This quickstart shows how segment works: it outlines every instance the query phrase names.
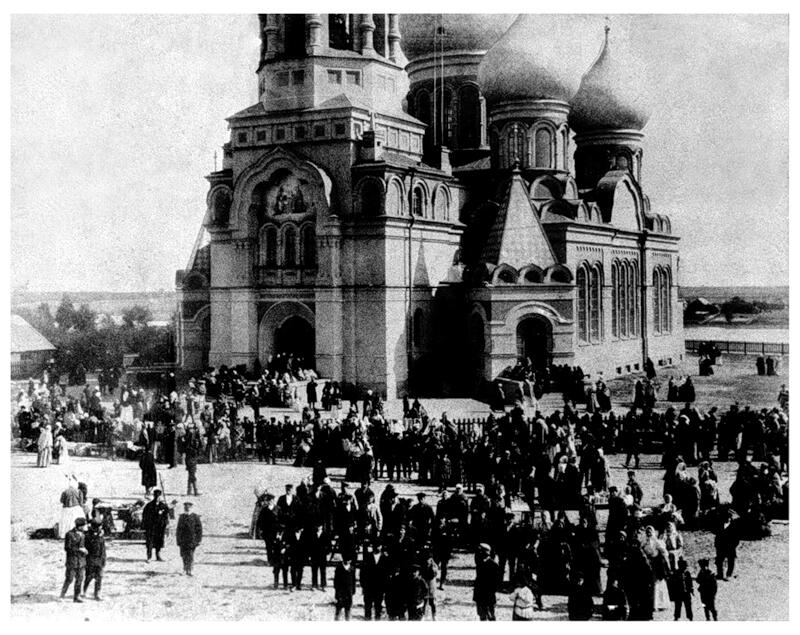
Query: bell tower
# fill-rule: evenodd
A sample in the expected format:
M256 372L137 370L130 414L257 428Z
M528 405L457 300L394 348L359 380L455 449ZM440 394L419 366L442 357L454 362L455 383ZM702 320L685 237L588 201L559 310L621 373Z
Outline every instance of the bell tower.
M259 18L261 45L261 53L258 71L259 98L268 112L298 108L313 108L335 96L341 95L372 110L393 109L408 91L408 80L404 70L406 62L400 47L399 14L260 14Z

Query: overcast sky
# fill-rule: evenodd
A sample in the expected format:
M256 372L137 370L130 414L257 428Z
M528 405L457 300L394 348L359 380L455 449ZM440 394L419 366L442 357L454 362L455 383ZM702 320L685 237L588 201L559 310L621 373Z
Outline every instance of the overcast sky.
M204 213L207 184L203 177L214 168L213 154L229 138L224 118L256 101L257 20L254 15L32 16L11 17L11 289L27 284L31 290L151 290L173 288L175 270L185 266ZM612 34L629 37L631 48L642 56L653 77L654 109L647 127L642 181L654 211L671 215L675 232L681 236L681 282L685 285L788 284L788 18L784 16L612 16ZM603 16L561 17L588 67L602 42Z

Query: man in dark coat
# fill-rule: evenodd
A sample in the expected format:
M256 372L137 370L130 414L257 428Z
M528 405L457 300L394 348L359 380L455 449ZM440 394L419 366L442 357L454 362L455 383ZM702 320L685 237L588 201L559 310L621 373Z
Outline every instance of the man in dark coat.
M300 505L295 493L293 484L287 484L285 487L285 494L279 497L277 503L278 518L283 526L287 531L292 531L300 516Z
M487 544L481 543L478 548L477 562L473 592L473 599L475 603L480 621L495 621L496 594L498 590L500 573L498 564L491 554L491 547Z
M196 472L198 463L198 457L202 451L202 444L200 436L196 426L192 425L187 431L185 436L184 445L185 462L187 473L187 495L193 495L198 496Z
M374 553L372 544L366 544L360 574L360 579L364 600L365 620L372 620L373 616L377 620L381 620L384 599L392 569L392 564L388 553L388 549L385 545L380 551Z
M66 554L66 563L65 578L61 592L61 599L65 598L70 585L74 582L74 602L78 603L83 602L80 598L86 565L86 558L88 551L85 546L85 538L84 534L86 523L86 518L80 517L75 520L75 527L65 534L64 547Z
M424 543L429 542L435 517L434 509L426 503L426 495L424 491L417 494L418 503L410 508L408 515L408 520L410 525L416 533L416 538L419 543Z
M155 460L151 450L145 449L140 460L139 466L141 470L141 485L145 488L146 494L150 494L151 490L157 485L157 474Z
M350 560L344 559L337 565L334 576L335 604L336 608L335 613L335 620L339 620L342 610L345 615L345 620L349 621L355 592L355 577L353 567Z
M297 590L301 589L303 573L307 557L306 550L306 545L303 536L303 529L298 525L291 531L287 529L285 533L285 537L287 548L286 554L289 561L291 580L292 587Z
M86 574L83 586L83 595L85 596L91 581L94 580L94 599L100 601L102 600L100 593L101 592L103 572L106 561L106 549L105 538L101 518L93 518L85 537L85 546L87 550L86 565Z
M161 498L162 491L157 489L153 493L153 499L144 506L142 514L142 527L145 532L145 538L147 554L147 560L151 561L153 549L155 551L157 560L162 561L160 553L164 545L164 539L167 527L172 511L169 507Z
M184 513L179 516L176 531L176 537L184 567L184 573L189 576L192 576L195 549L201 544L203 531L200 517L192 511L193 502L187 500L184 504Z
M729 511L722 524L717 531L715 537L717 579L723 580L727 580L733 575L734 571L737 554L737 550L740 538L737 524ZM727 560L727 570L724 569Z
M306 552L310 561L312 576L312 589L319 589L325 590L327 586L327 560L331 550L331 539L321 523L316 523L315 527L306 529L304 539Z
M265 504L260 511L257 521L258 530L265 544L265 548L268 560L271 562L275 539L280 529L280 524L273 494L267 494Z

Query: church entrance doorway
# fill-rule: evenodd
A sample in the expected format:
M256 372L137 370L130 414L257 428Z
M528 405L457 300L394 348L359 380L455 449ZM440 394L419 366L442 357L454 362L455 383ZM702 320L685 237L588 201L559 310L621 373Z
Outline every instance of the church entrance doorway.
M285 320L275 331L273 350L278 354L291 354L299 363L299 368L315 368L315 335L313 327L303 318L299 316L292 316Z
M551 322L542 316L529 316L520 321L517 327L517 356L521 359L528 359L536 372L541 371L551 365L553 343Z

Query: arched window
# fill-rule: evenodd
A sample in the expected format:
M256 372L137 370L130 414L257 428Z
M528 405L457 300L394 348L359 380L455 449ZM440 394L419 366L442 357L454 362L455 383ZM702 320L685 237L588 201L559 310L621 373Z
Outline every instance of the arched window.
M472 85L468 85L461 88L460 95L460 113L459 144L461 148L473 148L480 145L480 131L481 113L480 98L478 88Z
M641 334L640 321L641 321L640 298L641 290L639 277L638 264L635 262L631 262L630 274L633 282L632 286L633 290L633 313L634 327L633 334L637 336Z
M379 55L384 56L386 55L387 36L386 25L386 14L376 14L378 13L372 15L375 28L373 34L373 45L375 50Z
M552 153L553 137L551 131L543 126L536 130L535 139L535 167L540 168L552 168Z
M285 56L291 58L300 58L305 56L306 48L306 27L304 14L284 14L284 27L283 31L284 47Z
M283 234L283 267L293 267L297 266L297 231L295 227L290 225L285 230Z
M421 348L424 340L423 330L424 326L424 314L422 309L418 308L415 312L413 318L413 345L417 348Z
M618 304L619 300L618 275L618 260L613 260L611 267L612 304L612 337L619 337L619 325L618 320L619 312L619 308Z
M661 313L662 321L662 333L670 333L672 329L671 300L671 268L664 268L662 271L661 301L662 301Z
M302 262L304 267L311 268L316 267L316 239L314 225L306 225L302 230L301 236L302 248Z
M275 267L277 264L277 236L278 232L276 226L270 225L261 229L259 256L259 265L266 267Z
M590 329L590 340L596 342L602 340L602 298L601 294L602 276L600 265L598 264L590 269L589 309Z
M450 204L448 191L445 186L441 186L435 191L434 204L434 212L433 217L438 220L449 220L449 212Z
M576 277L577 297L577 310L578 336L580 341L585 342L589 342L587 310L589 297L588 288L589 279L585 267L581 266L577 271Z
M412 211L414 216L419 217L424 217L425 203L425 196L423 188L420 185L413 188L412 197Z
M416 103L416 117L424 123L429 124L431 123L431 104L429 92L423 90L418 93Z
M654 333L662 333L662 323L661 308L662 304L661 299L661 294L662 280L660 267L653 270L652 292L653 302L653 317Z
M449 146L456 137L456 115L455 100L451 90L447 89L443 91L437 91L436 99L438 107L437 111L439 119L437 126L439 130L438 135L440 139L439 143Z
M402 216L404 213L405 202L404 198L403 189L399 181L395 180L391 180L387 188L385 199L385 215Z
M626 260L627 278L627 303L626 312L628 324L628 332L631 337L636 336L637 332L636 313L636 300L637 296L636 289L636 283L634 275L634 264Z
M348 14L329 14L328 24L329 28L329 47L341 50L348 50L352 48L352 39L350 31L350 22L348 18Z
M232 203L230 193L225 189L219 189L214 195L212 202L212 215L214 223L218 225L227 225L229 222L231 205Z
M627 281L628 275L628 270L624 262L619 262L618 285L618 309L619 335L622 339L629 335L628 328L628 322L626 316L626 309L628 301L628 285Z

